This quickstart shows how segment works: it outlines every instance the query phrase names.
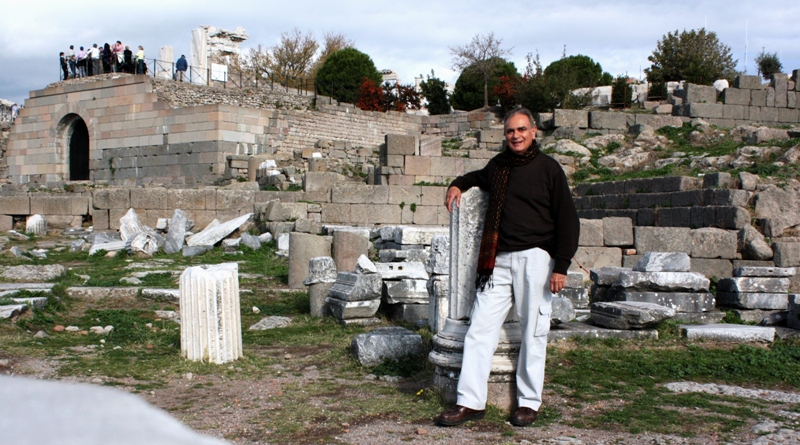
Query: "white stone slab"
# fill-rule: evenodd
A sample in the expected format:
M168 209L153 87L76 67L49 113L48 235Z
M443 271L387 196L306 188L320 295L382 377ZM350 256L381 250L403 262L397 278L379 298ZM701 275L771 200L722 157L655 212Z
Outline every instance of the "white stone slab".
M775 335L775 327L769 327L728 324L710 324L708 325L680 325L681 332L685 335L687 339L706 339L720 341L745 342L773 342Z
M130 208L124 216L120 218L120 229L119 229L122 240L127 240L140 233L147 231L148 229L140 220L137 214L133 208Z
M35 214L27 219L25 233L39 236L43 236L47 234L47 224L44 217L38 214Z
M409 226L398 226L395 231L394 240L397 244L416 245L430 245L434 235L449 235L449 229L445 227L431 227Z
M425 270L425 266L420 262L400 262L396 263L375 263L376 270L383 280L418 279L426 280L430 277Z
M709 288L710 280L700 273L694 272L650 272L622 271L617 280L612 287L617 289L622 288L643 290L684 291L707 291Z
M230 220L213 227L205 229L199 233L193 235L187 239L187 246L197 246L214 245L240 227L252 217L252 213L247 214Z

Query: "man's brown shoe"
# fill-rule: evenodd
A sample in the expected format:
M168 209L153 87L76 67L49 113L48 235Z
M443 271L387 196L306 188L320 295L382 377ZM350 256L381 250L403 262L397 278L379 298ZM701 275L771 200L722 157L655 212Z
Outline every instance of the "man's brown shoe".
M442 426L457 426L469 421L482 419L485 414L485 410L474 410L457 404L456 406L443 412L436 418L435 423Z
M510 419L510 423L515 426L524 427L531 425L536 419L538 415L538 412L528 407L518 407L514 412Z

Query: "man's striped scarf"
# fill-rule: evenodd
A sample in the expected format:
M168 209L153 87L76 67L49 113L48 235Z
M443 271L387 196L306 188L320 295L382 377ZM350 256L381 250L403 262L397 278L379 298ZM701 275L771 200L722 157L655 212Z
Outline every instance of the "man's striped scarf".
M532 161L539 152L535 139L528 150L521 154L517 154L508 149L494 158L498 166L493 173L490 184L488 208L486 212L479 254L476 284L478 290L483 291L488 282L490 287L498 247L500 218L506 197L509 175L512 168L518 166L522 166Z

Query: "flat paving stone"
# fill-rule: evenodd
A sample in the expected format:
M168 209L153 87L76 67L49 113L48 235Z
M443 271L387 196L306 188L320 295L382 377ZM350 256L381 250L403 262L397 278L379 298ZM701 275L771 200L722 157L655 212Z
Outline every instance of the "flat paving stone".
M710 324L708 325L679 325L679 329L685 335L687 339L706 339L719 341L742 342L772 342L776 336L775 328L771 327L729 324Z
M90 299L113 298L134 298L138 295L139 289L138 287L71 287L66 289L66 294L73 298Z

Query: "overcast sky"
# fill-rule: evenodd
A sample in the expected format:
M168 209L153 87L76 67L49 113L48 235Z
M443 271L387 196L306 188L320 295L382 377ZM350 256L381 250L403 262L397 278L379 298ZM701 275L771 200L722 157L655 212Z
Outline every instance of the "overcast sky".
M800 68L800 2L777 0L766 2L744 1L624 0L581 2L576 0L542 1L483 0L399 2L341 0L245 1L234 0L213 2L172 0L102 1L74 1L6 0L0 10L0 97L22 103L30 90L40 89L59 79L58 53L73 44L75 48L119 40L133 48L143 44L147 59L156 57L161 46L172 46L176 56L189 53L192 30L203 24L231 30L243 26L250 38L241 45L245 49L261 44L270 47L279 41L280 33L297 27L302 31L311 31L320 39L325 31L341 32L356 43L356 48L370 55L379 69L395 69L404 83L412 83L414 77L434 70L437 76L453 83L459 74L451 69L452 57L448 48L468 43L474 35L493 32L512 53L511 59L522 72L526 54L538 52L544 66L560 57L566 47L566 55L587 54L613 75L643 76L643 70L649 66L647 59L662 36L671 31L706 28L717 33L721 41L730 47L739 71L745 68L745 47L747 42L747 73L756 74L753 58L762 48L779 54L785 72Z

